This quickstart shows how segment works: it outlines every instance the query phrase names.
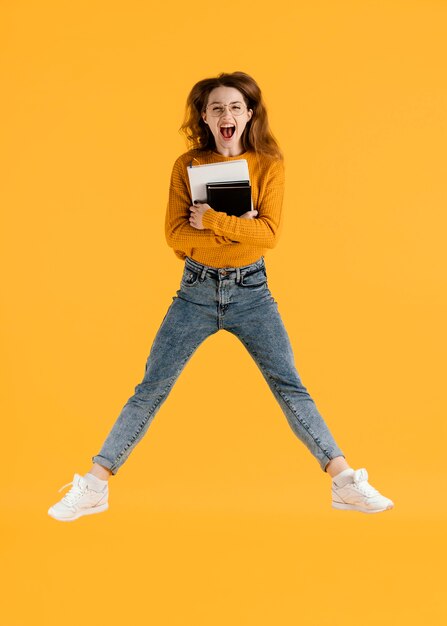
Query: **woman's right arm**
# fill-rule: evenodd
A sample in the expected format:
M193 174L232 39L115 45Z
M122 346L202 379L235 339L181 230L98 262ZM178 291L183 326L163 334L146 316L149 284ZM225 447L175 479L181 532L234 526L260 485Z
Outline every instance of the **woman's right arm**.
M167 206L165 221L165 232L166 240L169 246L177 250L188 251L195 247L215 247L227 244L237 243L233 240L223 235L216 235L212 230L208 229L199 230L191 226L189 222L190 213L189 208L192 204L188 187L186 181L186 168L179 156L174 164L170 179L169 198Z

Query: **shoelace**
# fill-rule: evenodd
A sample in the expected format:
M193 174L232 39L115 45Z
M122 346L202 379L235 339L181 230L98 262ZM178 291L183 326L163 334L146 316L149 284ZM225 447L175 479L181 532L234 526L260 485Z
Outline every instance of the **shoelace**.
M367 482L368 476L367 472L365 468L360 468L362 469L355 470L353 477L354 483L358 491L369 497L379 495L379 491Z
M73 485L69 492L62 497L62 502L69 506L73 506L85 492L89 488L87 484L79 486L79 484L75 486L73 480L59 489L58 492L62 491L64 488L70 485Z

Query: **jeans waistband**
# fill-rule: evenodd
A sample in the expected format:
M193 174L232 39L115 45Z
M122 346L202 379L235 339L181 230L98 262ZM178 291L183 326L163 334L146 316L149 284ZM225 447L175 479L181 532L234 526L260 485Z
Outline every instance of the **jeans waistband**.
M265 260L263 255L256 261L245 266L235 267L228 267L218 268L202 264L188 256L185 257L185 266L196 271L200 272L202 280L205 275L217 278L220 276L228 276L235 275L238 281L240 280L240 276L252 271L262 268L265 268Z

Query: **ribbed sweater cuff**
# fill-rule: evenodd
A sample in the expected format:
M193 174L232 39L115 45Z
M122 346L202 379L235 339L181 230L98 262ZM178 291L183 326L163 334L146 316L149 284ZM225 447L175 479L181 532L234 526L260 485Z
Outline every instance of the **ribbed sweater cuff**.
M206 228L210 228L208 229L214 230L214 228L217 224L218 212L211 208L206 210L202 217L202 225Z

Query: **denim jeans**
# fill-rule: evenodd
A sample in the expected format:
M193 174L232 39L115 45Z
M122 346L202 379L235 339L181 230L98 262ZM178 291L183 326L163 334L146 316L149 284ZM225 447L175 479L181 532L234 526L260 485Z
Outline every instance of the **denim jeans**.
M154 339L146 364L144 377L136 387L134 395L127 401L105 440L99 453L92 457L93 461L107 468L115 474L144 435L192 354L206 338L220 330L225 330L237 336L255 361L295 434L308 448L323 470L332 458L343 455L309 393L303 385L296 369L290 340L278 310L278 306L269 289L264 257L253 263L242 267L213 268L202 264L187 256L180 285Z

